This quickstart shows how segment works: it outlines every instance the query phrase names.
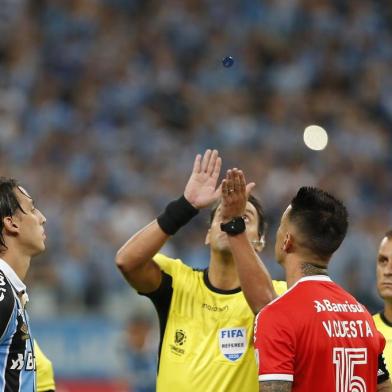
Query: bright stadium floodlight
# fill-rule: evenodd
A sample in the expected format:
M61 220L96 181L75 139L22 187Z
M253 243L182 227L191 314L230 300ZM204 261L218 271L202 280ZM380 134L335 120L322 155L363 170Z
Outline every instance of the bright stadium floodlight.
M310 149L317 151L320 151L325 149L328 143L328 135L324 128L317 125L311 125L305 128L303 137L305 145Z

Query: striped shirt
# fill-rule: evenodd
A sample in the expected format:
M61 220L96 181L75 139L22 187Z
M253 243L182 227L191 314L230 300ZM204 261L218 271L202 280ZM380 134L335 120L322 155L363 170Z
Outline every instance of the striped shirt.
M35 377L35 362L34 353L32 345L33 340L30 334L29 320L26 312L23 306L28 299L26 292L26 287L13 270L4 260L0 259L0 392L36 392Z

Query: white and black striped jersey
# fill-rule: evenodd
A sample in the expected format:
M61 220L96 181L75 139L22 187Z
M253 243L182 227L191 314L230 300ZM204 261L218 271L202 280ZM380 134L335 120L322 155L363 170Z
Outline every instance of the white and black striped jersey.
M4 260L0 259L0 392L36 392L35 371L35 361L33 349L33 340L30 333L29 320L24 308L24 299L28 297L25 293L25 286L13 270Z

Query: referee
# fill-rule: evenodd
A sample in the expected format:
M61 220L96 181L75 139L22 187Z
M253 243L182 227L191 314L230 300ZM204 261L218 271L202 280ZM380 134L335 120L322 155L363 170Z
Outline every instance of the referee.
M258 391L257 370L253 345L253 331L254 313L274 298L276 292L280 293L285 290L285 282L271 282L266 270L257 277L259 282L266 283L260 285L256 301L250 309L242 292L236 267L226 235L241 229L241 225L246 225L248 238L255 251L261 251L264 245L264 218L261 206L255 198L249 197L244 215L239 221L221 225L224 221L222 205L213 210L211 216L211 225L206 237L206 244L210 246L210 258L209 267L203 271L193 270L178 259L172 259L158 253L165 242L202 209L217 201L220 196L220 188L216 187L222 163L217 151L207 150L203 157L197 154L192 172L182 197L170 203L162 215L131 237L117 253L116 263L127 281L141 294L150 298L159 314L161 338L159 352L157 392L178 391L204 392L209 391L219 392Z
M53 366L51 362L42 351L37 342L34 339L34 351L36 363L36 376L37 392L55 392L55 382L54 375Z
M384 349L384 356L387 368L390 374L392 374L392 229L386 232L380 244L378 253L376 270L377 278L377 288L380 296L384 301L384 309L373 316L377 328L384 336L386 340L386 345Z

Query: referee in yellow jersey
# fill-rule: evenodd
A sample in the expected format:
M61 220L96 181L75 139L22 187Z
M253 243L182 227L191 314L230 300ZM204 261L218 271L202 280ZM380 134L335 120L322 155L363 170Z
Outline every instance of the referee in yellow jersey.
M378 254L376 272L377 270L377 287L379 294L384 301L384 309L373 316L377 329L383 334L386 340L386 345L384 351L384 356L387 368L391 375L392 369L392 230L389 230L385 235L380 244Z
M34 340L34 351L36 362L36 372L37 392L55 392L55 384L53 368L51 361L47 358L40 348L37 342Z
M167 240L196 215L200 209L211 205L220 199L220 189L217 185L221 166L221 159L216 151L207 150L203 156L196 156L192 173L185 188L184 195L168 205L162 215L131 237L117 253L116 263L127 281L141 294L150 298L159 314L161 335L157 383L157 392L178 391L207 392L255 392L259 391L255 353L253 347L253 331L254 315L278 294L286 289L286 282L272 282L267 271L262 265L254 277L258 284L249 306L240 287L239 272L228 241L228 235L245 232L248 238L248 245L253 253L261 251L264 245L264 222L263 211L257 199L249 197L242 215L232 219L225 203L221 203L212 211L211 222L205 242L210 248L209 268L201 271L194 270L178 259L173 259L158 253ZM247 188L248 194L254 184L248 184Z

